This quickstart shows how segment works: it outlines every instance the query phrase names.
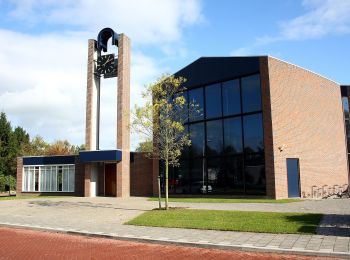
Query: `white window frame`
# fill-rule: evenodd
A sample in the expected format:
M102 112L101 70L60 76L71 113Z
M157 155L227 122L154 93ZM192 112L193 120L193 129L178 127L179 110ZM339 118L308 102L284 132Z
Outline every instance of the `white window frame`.
M39 193L43 192L48 193L74 193L75 191L75 164L45 164L43 165L23 165L22 170L22 192L24 193L28 192L29 193ZM47 166L55 167L56 177L56 188L53 192L50 187L50 192L48 191L46 186L46 191L42 191L41 188L41 173L42 167L46 167ZM38 184L38 191L32 191L28 190L28 185L27 186L27 190L25 190L26 183L28 184L27 179L28 175L28 170L26 175L25 173L25 168L34 168L34 179L35 177L35 167L39 167ZM68 190L63 191L63 170L66 166L68 168L68 172L69 174L67 175L68 181L68 185L67 183ZM58 174L58 167L62 165L62 191L58 191L58 182L57 178ZM71 169L72 167L72 172L74 176L73 181L73 185L70 185L70 177ZM51 188L52 184L50 180L49 185ZM69 190L70 187L73 187L73 190ZM34 190L35 188L35 178L34 180Z

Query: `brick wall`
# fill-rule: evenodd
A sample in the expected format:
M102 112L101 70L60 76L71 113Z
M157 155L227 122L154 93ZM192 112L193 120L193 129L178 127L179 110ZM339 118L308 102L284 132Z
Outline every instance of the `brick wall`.
M260 59L260 74L261 84L262 102L263 118L264 140L265 163L266 185L266 195L271 198L275 198L275 180L274 167L273 144L272 122L271 115L271 110L270 87L269 75L267 59L268 58L262 57Z
M22 190L22 186L23 170L23 159L22 157L18 157L17 160L17 173L16 190L16 195L21 195Z
M265 131L272 131L272 138L267 140L269 143L265 148L267 176L274 175L274 183L270 183L270 188L275 185L275 198L284 198L288 197L286 158L299 158L300 170L300 186L302 196L310 196L314 185L320 188L326 185L330 186L348 184L347 155L345 137L345 131L340 89L339 85L325 78L291 64L270 57L262 58L261 67L268 66L269 75L262 85L266 84L268 79L271 108L271 115L263 114L267 122L271 120L271 129L265 127Z
M134 153L134 159L132 163L131 161L130 168L130 190L131 196L153 196L153 160L148 158L142 153Z
M78 157L76 157L75 162L75 195L78 196L84 196L84 185L85 171L85 167L84 163L80 162Z
M122 150L122 160L117 163L117 197L130 197L130 126L129 128L130 120L130 40L125 34L120 34L118 40L118 77L117 100L117 149Z

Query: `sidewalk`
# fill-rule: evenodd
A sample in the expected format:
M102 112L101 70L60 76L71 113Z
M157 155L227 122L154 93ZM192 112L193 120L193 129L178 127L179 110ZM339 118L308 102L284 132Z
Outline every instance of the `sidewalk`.
M125 200L113 200L109 198L88 199L82 198L64 198L60 199L53 199L10 201L0 203L0 225L12 227L20 227L53 231L91 236L98 236L126 240L135 240L162 243L172 243L191 246L221 248L241 250L301 254L305 255L334 256L350 258L350 252L349 247L350 237L344 236L281 234L274 234L239 232L187 229L131 226L122 223L140 214L155 207L156 203L146 201L140 198L133 198ZM326 220L325 225L330 219Z

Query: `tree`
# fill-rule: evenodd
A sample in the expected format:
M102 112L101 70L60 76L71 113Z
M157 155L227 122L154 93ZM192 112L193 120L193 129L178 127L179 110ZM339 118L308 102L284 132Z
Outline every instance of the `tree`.
M146 141L139 146L140 150L149 154L153 158L162 160L165 165L165 208L168 209L168 188L169 166L175 167L179 166L179 161L183 148L190 145L191 143L188 133L186 133L184 125L190 115L195 112L199 113L198 106L192 102L188 103L183 94L184 89L183 84L185 80L184 78L165 75L157 80L155 83L147 86L143 96L146 102L144 106L135 106L132 113L131 127L133 132L137 133Z
M137 148L134 150L137 152L146 152L144 151L148 152L153 150L153 144L152 140L147 140L143 142L141 142L139 143Z
M10 121L8 121L6 114L2 112L0 115L0 191L4 191L6 186L10 190L15 188L16 179L15 181L16 173L16 160L17 156L19 156L22 145L29 142L29 136L23 128L17 126L13 131Z
M45 155L69 155L74 154L75 150L75 147L70 144L67 140L57 140L57 141L50 145L48 145L45 151Z
M44 141L43 137L37 135L28 143L23 145L21 148L21 154L27 156L36 156L45 155L46 149L48 148L49 144Z

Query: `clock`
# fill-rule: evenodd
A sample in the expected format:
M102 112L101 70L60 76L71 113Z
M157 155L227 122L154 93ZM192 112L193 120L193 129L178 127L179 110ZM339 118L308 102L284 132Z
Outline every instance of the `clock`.
M104 74L102 75L114 74L114 73L116 70L116 64L114 54L109 54L107 55L103 55L99 57L98 58L96 62L96 72L100 75Z

